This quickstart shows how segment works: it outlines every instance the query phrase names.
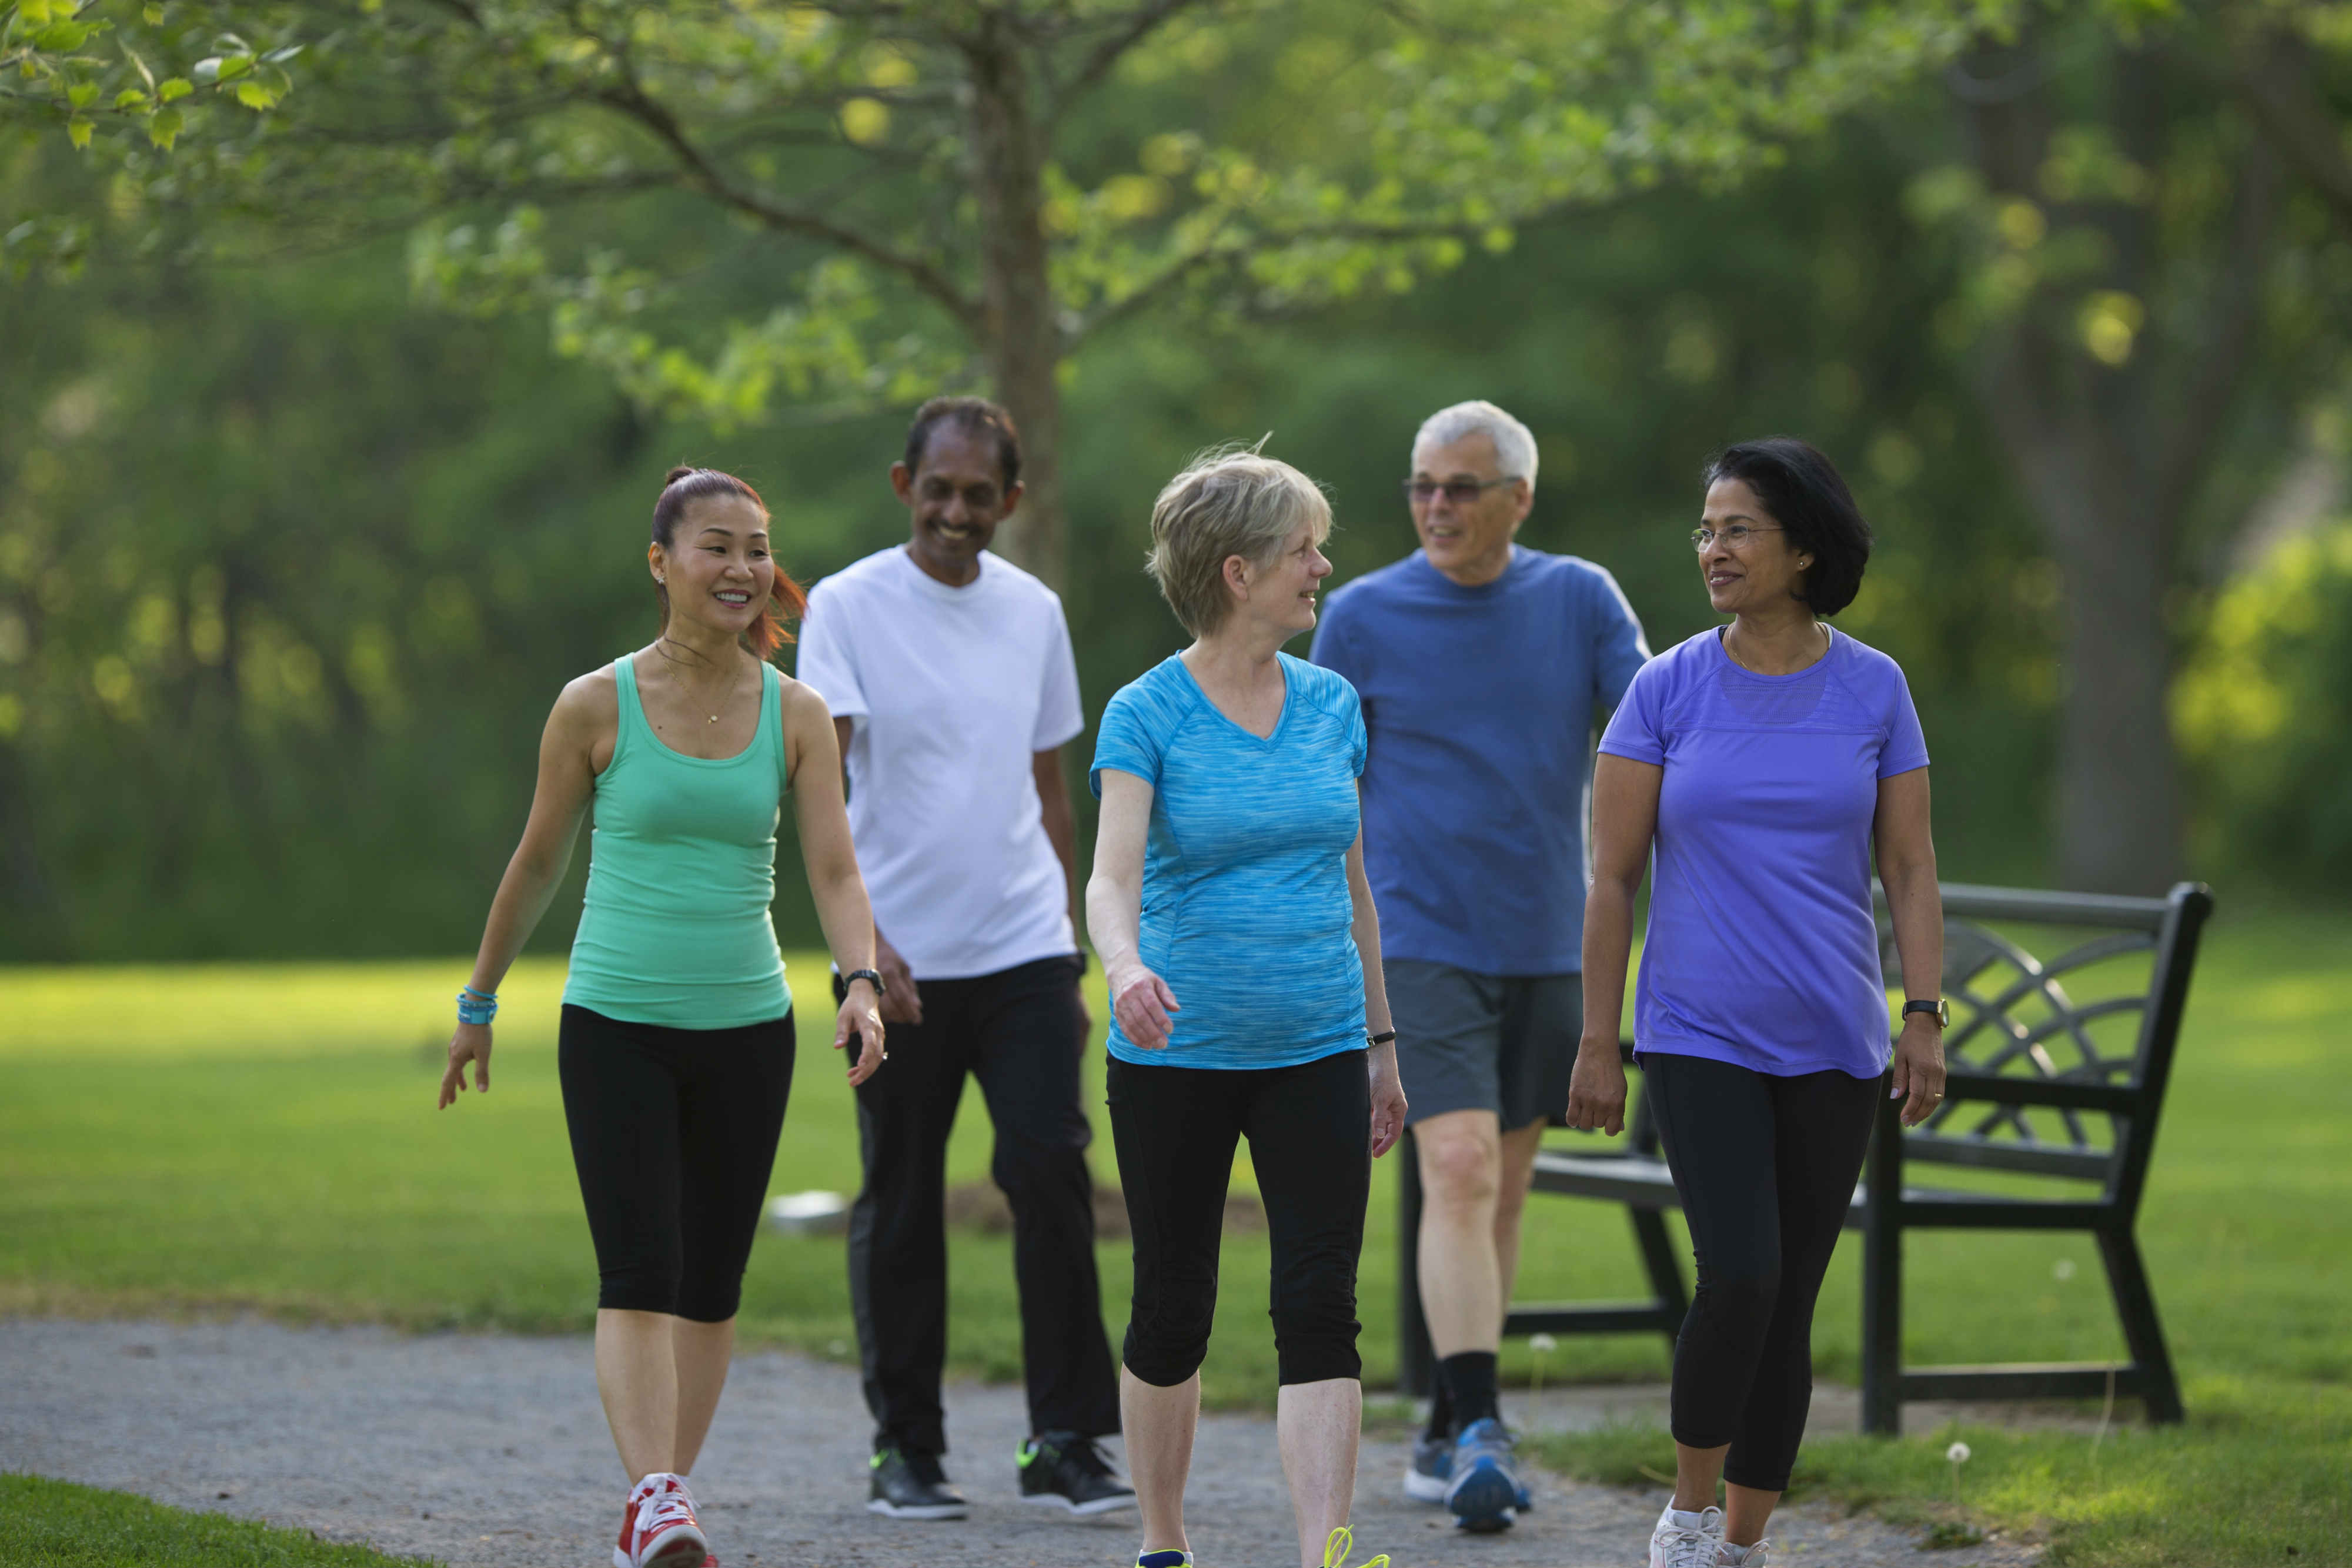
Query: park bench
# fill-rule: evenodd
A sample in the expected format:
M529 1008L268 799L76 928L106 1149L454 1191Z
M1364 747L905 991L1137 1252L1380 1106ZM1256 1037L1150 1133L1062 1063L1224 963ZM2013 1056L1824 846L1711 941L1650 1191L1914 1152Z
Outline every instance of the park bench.
M1895 1103L1885 1102L1845 1224L1863 1232L1862 1407L1864 1431L1898 1433L1904 1401L2138 1396L2150 1421L2179 1422L2183 1406L2134 1231L2202 926L2213 905L2209 888L2183 882L2162 899L2092 895L1944 883L1945 991L1952 1005L1945 1103L1918 1128L1902 1129ZM2086 1231L2096 1239L2131 1359L2121 1364L2032 1364L1906 1368L1901 1361L1904 1234L1915 1229ZM1513 1306L1507 1335L1660 1332L1672 1343L1690 1301L1663 1212L1679 1206L1645 1099L1636 1092L1621 1146L1541 1150L1533 1183L1537 1192L1623 1204L1653 1293L1645 1302ZM1401 1160L1399 1378L1406 1393L1426 1394L1433 1370L1417 1283L1417 1239L1422 1197L1415 1159ZM1915 1186L1914 1165L1998 1174L1991 1185ZM1881 892L1879 912L1883 967L1892 988L1900 976ZM2042 956L2024 945L2019 926L2055 956Z

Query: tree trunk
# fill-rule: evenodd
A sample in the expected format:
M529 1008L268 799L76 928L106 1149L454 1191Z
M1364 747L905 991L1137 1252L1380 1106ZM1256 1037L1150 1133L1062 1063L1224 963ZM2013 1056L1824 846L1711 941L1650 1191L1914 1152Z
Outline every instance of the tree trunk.
M2180 873L2183 833L2182 798L2165 705L2173 663L2161 608L2171 573L2171 497L2150 497L2140 469L2092 411L2063 409L2043 377L2067 368L2049 362L2065 350L2030 326L2002 352L1993 381L1995 422L2051 543L2060 573L2060 690L2056 791L2057 876L2071 890L2126 893L2160 892Z
M1043 151L1034 110L1033 86L1018 39L1009 35L1003 17L991 12L967 49L972 85L971 156L980 215L986 357L996 397L1013 414L1022 435L1024 498L1003 536L1006 555L1058 590L1064 585L1066 560L1065 506L1060 463L1060 408L1058 371L1064 348L1052 290L1048 247L1043 222Z
M2213 336L2189 367L2160 351L2151 330L2119 366L2094 363L2063 324L2071 299L2036 300L1996 333L1984 388L1988 413L2048 539L2061 576L2060 690L2054 859L2062 884L2088 892L2159 892L2180 873L2184 859L2183 791L2165 706L2173 667L2162 604L2175 576L2178 523L2208 467L2213 434L2251 325L2250 301L2219 290L2208 299ZM1971 74L1989 87L1970 95L1968 115L1979 164L1993 192L2037 201L2057 115L2043 70L2032 44L1979 54ZM2114 261L2105 284L2147 302L2161 287L2159 242L2146 207L2056 204L2052 220L2101 230ZM2152 111L2162 88L2149 57L2126 47L2114 56L2108 85L2116 141L2147 168L2156 164L2160 127Z

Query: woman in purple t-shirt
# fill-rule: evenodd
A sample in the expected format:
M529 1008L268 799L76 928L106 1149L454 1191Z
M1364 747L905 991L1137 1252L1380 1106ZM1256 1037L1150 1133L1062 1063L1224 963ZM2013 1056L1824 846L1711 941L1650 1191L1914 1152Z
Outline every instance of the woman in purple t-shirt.
M1824 455L1799 440L1778 438L1732 446L1712 461L1702 523L1693 535L1711 606L1733 622L1664 652L1637 674L1601 741L1593 790L1593 865L1584 932L1585 1014L1568 1113L1570 1126L1620 1133L1627 1090L1618 1046L1633 899L1654 850L1655 878L1639 980L1635 1037L1654 1112L1694 1241L1698 1286L1677 1343L1671 1396L1676 1490L1650 1542L1652 1568L1762 1564L1764 1527L1786 1484L1805 1424L1811 1392L1810 1329L1816 1297L1847 1210L1881 1094L1903 1097L1906 1125L1925 1118L1941 1099L1941 908L1931 836L1927 749L1902 672L1892 660L1825 625L1858 591L1872 537L1846 486ZM1873 853L1887 894L1908 1002L1891 1053L1871 889ZM1727 1511L1713 1506L1720 1477Z

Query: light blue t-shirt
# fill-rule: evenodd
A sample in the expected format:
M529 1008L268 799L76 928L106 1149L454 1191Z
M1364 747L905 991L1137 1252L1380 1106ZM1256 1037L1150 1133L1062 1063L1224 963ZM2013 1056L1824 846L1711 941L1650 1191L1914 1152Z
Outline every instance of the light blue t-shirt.
M1588 793L1596 715L1613 708L1648 654L1639 622L1610 573L1587 560L1515 546L1507 570L1495 581L1467 588L1442 575L1421 552L1352 580L1328 597L1310 656L1357 687L1370 738L1362 787L1366 873L1381 915L1384 956L1433 961L1491 976L1540 976L1580 971Z
M1114 695L1101 717L1089 785L1099 799L1104 768L1131 774L1154 787L1141 898L1139 956L1180 1002L1168 1047L1154 1051L1133 1046L1113 1019L1108 1049L1123 1061L1217 1070L1286 1067L1365 1046L1362 967L1350 932L1354 914L1344 862L1359 831L1357 781L1364 768L1367 741L1356 693L1341 676L1281 653L1286 699L1274 732L1263 740L1229 720L1211 703L1180 656L1171 656Z
M1892 1050L1870 882L1879 781L1929 764L1922 730L1901 670L1890 657L1837 632L1821 661L1790 675L1759 675L1734 664L1712 630L1659 654L1636 675L1599 746L1601 752L1662 767L1647 935L1639 973L1635 1035L1638 1051L1707 1057L1780 1077L1833 1069L1866 1079L1884 1071Z

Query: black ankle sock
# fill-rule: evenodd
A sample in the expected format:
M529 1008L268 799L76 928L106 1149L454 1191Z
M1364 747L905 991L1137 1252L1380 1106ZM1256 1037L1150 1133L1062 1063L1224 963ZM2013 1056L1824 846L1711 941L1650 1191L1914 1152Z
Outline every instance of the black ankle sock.
M1465 1352L1444 1357L1439 1364L1438 1372L1448 1396L1452 1430L1458 1431L1481 1419L1498 1416L1496 1353Z

